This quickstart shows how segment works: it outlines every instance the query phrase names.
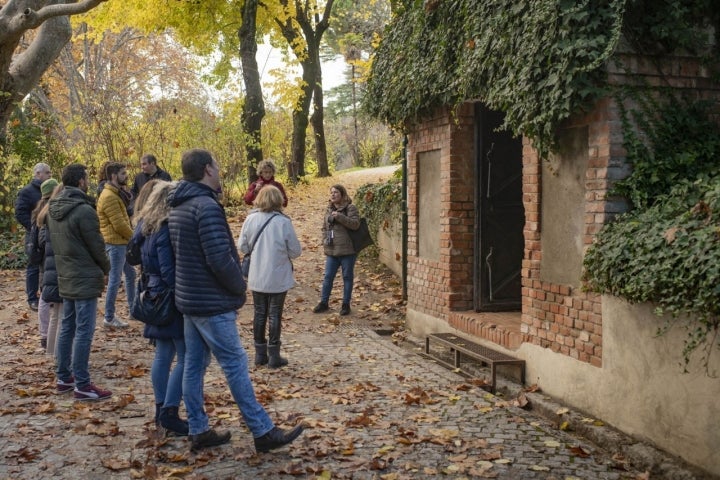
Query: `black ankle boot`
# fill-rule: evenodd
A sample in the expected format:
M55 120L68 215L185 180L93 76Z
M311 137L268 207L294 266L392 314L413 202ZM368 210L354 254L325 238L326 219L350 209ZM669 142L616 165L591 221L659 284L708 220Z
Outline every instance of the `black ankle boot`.
M321 301L313 308L313 313L322 313L330 309L328 303Z
M163 403L157 403L155 406L155 424L156 426L160 426L159 418L161 410L163 406Z
M267 343L259 344L255 342L255 365L257 366L264 365L268 363L268 352Z
M271 431L260 437L254 439L255 447L257 452L267 452L274 449L279 448L292 442L303 432L303 427L299 425L289 431L285 431L277 427L273 427Z
M280 344L276 345L268 345L267 349L268 351L268 366L272 368L278 368L289 364L286 358L280 356Z
M191 451L197 451L206 448L224 444L230 441L231 437L231 433L228 431L215 431L213 428L207 431L197 435L191 435L189 436L191 443Z
M172 407L164 407L161 409L159 417L160 425L167 430L179 436L187 436L189 431L188 422L180 418L178 414L178 407L174 406Z

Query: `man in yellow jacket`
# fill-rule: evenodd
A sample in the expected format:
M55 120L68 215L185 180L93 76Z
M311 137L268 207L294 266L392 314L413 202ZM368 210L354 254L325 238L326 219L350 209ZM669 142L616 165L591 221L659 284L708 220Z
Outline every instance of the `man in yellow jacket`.
M135 289L135 269L126 262L126 247L133 233L132 226L124 203L118 191L127 184L128 173L125 165L118 162L112 162L106 165L106 177L107 181L98 199L97 209L100 225L100 229L105 241L105 249L110 262L110 266L105 303L104 328L126 328L128 324L119 319L115 313L115 304L123 271L125 275L125 283L128 305L131 306L134 299Z

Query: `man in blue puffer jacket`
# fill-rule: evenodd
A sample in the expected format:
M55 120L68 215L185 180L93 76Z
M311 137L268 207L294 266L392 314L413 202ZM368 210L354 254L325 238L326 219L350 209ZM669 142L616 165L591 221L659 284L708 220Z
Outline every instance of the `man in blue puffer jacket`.
M208 150L192 149L182 155L183 179L169 196L169 202L172 208L168 222L176 263L175 291L177 308L183 315L186 347L183 392L188 418L192 451L227 443L231 436L230 431L218 432L211 428L204 408L203 385L205 372L210 353L214 355L224 372L231 392L254 439L257 452L266 452L290 443L302 433L302 425L286 431L276 427L263 407L257 401L249 374L247 354L241 343L236 323L237 311L246 301L246 286L240 268L240 260L224 211L216 196L221 189L219 165Z

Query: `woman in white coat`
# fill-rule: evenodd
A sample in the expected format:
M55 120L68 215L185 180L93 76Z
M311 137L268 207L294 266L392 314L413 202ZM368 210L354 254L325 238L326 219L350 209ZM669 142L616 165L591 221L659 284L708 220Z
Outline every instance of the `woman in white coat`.
M281 319L287 290L295 286L292 259L299 257L301 253L301 246L289 217L282 213L284 198L279 189L268 184L258 194L254 202L255 207L248 216L243 224L238 242L238 248L244 254L251 252L251 262L248 277L248 289L252 291L254 303L254 314L253 329L255 348L255 365L268 364L272 369L287 365L287 359L280 356ZM266 340L266 324L268 332Z

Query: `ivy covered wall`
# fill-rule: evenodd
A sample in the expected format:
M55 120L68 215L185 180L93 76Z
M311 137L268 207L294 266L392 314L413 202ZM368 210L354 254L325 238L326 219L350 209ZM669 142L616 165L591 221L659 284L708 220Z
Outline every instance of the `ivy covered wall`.
M489 108L506 112L506 124L513 132L530 138L543 157L554 147L554 132L563 120L590 107L594 101L607 93L607 78L604 66L622 39L638 52L661 56L677 49L717 57L718 46L711 35L720 33L720 14L713 1L629 0L445 0L427 1L407 0L396 2L396 14L376 52L363 105L371 115L399 128L418 120L440 106L454 106L471 99L482 100Z

